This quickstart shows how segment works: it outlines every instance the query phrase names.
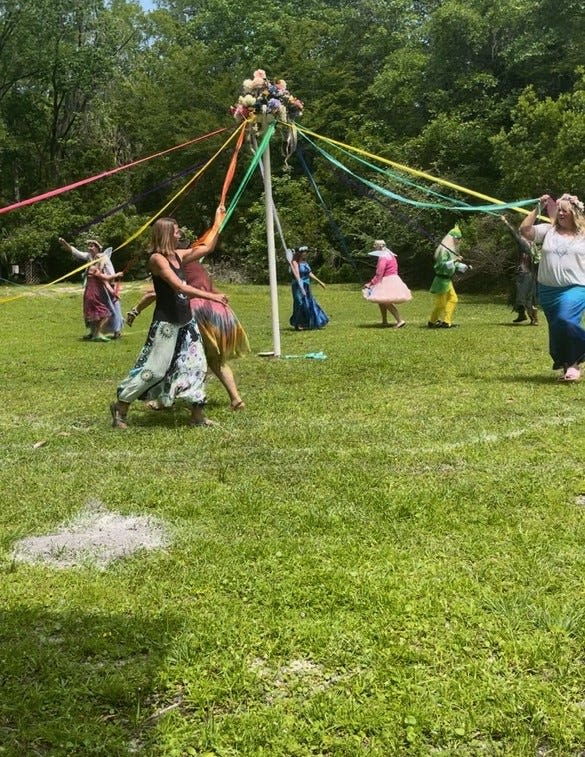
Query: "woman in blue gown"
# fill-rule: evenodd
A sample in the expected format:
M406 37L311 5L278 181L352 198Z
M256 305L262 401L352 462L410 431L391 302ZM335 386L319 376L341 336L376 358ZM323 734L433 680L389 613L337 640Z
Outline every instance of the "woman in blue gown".
M305 245L293 251L292 259L290 265L293 278L292 282L293 312L289 321L291 326L296 330L307 330L323 328L328 323L329 319L312 295L311 286L311 279L325 289L325 284L312 273L310 266L306 259L308 249Z

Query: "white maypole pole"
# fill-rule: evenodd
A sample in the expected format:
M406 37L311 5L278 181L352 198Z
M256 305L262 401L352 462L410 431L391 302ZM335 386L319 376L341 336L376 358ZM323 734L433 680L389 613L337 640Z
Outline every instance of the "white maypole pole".
M273 351L274 357L281 357L281 352L277 281L275 240L274 231L274 210L272 193L270 147L269 141L262 156L265 203L265 214L269 278L273 343ZM261 130L264 134L268 126L270 116L263 114L261 118Z

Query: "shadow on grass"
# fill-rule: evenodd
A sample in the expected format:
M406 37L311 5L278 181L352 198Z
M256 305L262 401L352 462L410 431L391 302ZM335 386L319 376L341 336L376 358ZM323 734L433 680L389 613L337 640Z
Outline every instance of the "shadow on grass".
M383 330L393 328L390 324L386 326L380 323L359 323L354 326L360 329L378 329Z
M495 325L506 327L510 327L514 329L521 329L528 326L532 328L530 330L536 328L540 328L540 323L538 326L534 326L528 322L515 323L513 322L496 322Z
M142 751L144 732L144 713L151 708L155 677L170 641L178 631L178 621L167 616L151 619L130 615L57 611L23 608L0 614L0 753L14 755L87 755L94 754L113 755Z
M556 385L567 384L574 382L565 382L557 379L556 375L547 376L542 374L518 374L505 376L501 375L493 380L499 383L520 384Z

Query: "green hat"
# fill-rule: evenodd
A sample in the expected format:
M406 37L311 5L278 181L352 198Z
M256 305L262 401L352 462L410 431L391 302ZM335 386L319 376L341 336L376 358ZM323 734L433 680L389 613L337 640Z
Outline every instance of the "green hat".
M462 233L458 225L455 225L447 234L451 236L458 239L462 238Z

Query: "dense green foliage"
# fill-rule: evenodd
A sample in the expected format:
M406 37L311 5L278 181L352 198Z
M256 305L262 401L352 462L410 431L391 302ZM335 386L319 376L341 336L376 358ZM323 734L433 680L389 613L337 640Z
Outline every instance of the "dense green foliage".
M585 31L581 2L506 0L495 5L484 0L406 2L402 0L268 0L260 6L235 0L159 0L157 10L147 13L130 0L0 0L0 204L4 206L165 149L234 123L228 111L239 95L242 80L260 66L272 77L284 76L291 90L307 105L302 123L313 131L505 201L580 190L585 178L585 82L580 45ZM289 245L304 241L319 249L337 274L344 257L366 250L373 238L383 236L400 256L415 262L413 276L424 279L427 271L421 262L454 219L452 212L420 209L378 197L352 183L304 143L304 156L313 173L329 215L317 199L298 159L292 158L290 173L284 173L278 135L273 143L274 195ZM0 264L43 258L49 273L62 273L63 262L55 243L59 234L78 238L93 221L92 234L117 245L162 206L182 184L180 179L150 192L171 177L208 159L222 143L219 136L44 202L0 217ZM222 253L262 277L265 269L261 180L257 176L250 184L222 238ZM199 233L211 219L227 161L217 160L173 212L182 224ZM486 219L471 213L463 218L468 238L495 250L508 244ZM100 217L120 204L125 207L102 223ZM140 239L127 252L132 255L145 245ZM379 181L392 187L391 175Z

